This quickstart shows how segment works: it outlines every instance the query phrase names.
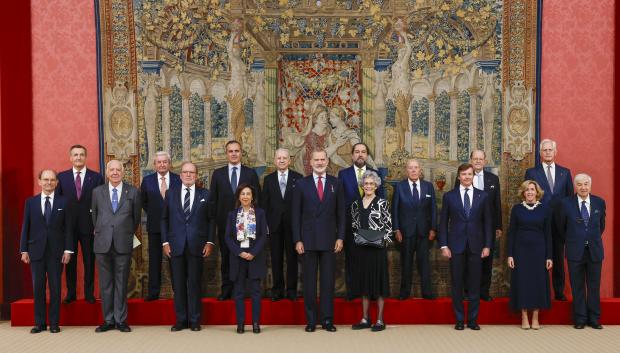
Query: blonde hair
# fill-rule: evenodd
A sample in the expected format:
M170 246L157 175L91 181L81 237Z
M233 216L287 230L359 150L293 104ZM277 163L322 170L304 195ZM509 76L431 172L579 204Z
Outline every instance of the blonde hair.
M525 198L524 194L530 184L534 184L536 191L536 200L539 201L541 200L544 194L544 191L536 181L532 180L526 180L520 185L519 190L519 195L523 201Z

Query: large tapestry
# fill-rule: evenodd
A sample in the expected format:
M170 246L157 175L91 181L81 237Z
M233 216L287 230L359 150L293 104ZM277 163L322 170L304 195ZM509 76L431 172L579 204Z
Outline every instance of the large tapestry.
M415 158L421 162L424 178L434 183L439 199L453 186L458 165L468 160L471 150L482 149L488 158L487 168L501 177L504 224L525 169L533 164L535 123L537 0L328 0L324 1L268 0L97 0L102 132L105 159L118 158L126 165L126 180L137 186L143 176L153 172L153 157L160 150L170 152L175 171L184 160L198 164L200 182L206 186L213 170L226 164L224 144L232 138L243 142L243 163L253 167L261 178L274 169L273 156L279 146L289 149L293 158L292 168L304 174L310 173L309 152L318 147L328 151L331 175L351 164L351 146L361 140L370 146L370 165L381 171L389 198L394 184L403 178L406 159ZM149 245L145 227L141 227L141 242L132 262L130 296L145 295ZM505 263L505 237L497 238L491 291L493 295L506 295L509 284L509 272ZM447 262L436 250L431 250L432 279L436 295L449 295L450 284ZM219 259L216 254L205 261L203 292L209 297L219 293ZM389 252L391 293L397 293L400 280L398 248L391 247ZM342 259L338 259L337 292L344 293ZM168 267L164 266L163 296L171 295ZM416 274L413 294L419 296L419 278ZM269 275L264 287L272 286Z

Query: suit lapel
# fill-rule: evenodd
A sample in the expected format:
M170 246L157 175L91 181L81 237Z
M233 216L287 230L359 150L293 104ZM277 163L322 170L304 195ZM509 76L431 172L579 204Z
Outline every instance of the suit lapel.
M455 198L454 198L457 202L457 207L460 212L459 213L464 217L462 218L467 219L467 217L466 217L463 205L463 200L460 193L460 184L458 187L454 189L455 191Z
M199 206L202 195L198 189L199 188L195 188L194 198L190 212L190 218L192 217L196 210Z
M105 199L109 208L110 212L114 213L113 209L112 208L112 204L111 200L110 189L109 190L110 185L108 181L107 183L104 184L106 187L102 189L102 191L105 195Z
M123 182L122 194L119 194L119 199L120 197L118 204L117 211L120 210L124 203L127 198L129 191L128 186L127 184Z
M553 190L551 190L546 174L546 173L541 163L537 166L537 170L539 174L539 180L542 180L543 190L552 194L553 194ZM557 170L557 165L556 168Z
M285 196L282 198L284 199L289 195L292 190L295 181L290 169L289 169L286 187L285 192ZM280 179L276 178L276 187L278 191L279 189L279 180Z

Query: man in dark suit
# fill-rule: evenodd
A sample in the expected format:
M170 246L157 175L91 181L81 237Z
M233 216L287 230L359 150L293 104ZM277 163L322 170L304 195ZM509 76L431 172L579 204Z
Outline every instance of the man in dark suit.
M93 250L93 225L90 210L92 198L92 189L104 183L103 177L98 173L85 167L88 152L85 147L80 145L73 145L70 149L70 160L73 167L58 174L58 183L56 189L56 193L65 197L69 203L69 208L72 214L71 218L74 223L72 227L74 232L72 249L76 251L65 268L67 294L62 303L68 304L76 300L76 296L78 249L78 240L81 245L84 274L84 288L85 300L89 303L95 303L94 286L95 256Z
M486 154L483 150L475 150L470 153L470 162L474 168L474 173L473 186L478 189L485 191L488 195L491 212L493 219L493 227L496 240L502 236L502 220L501 197L500 185L498 176L490 172L483 170L487 163ZM490 294L490 289L492 277L492 269L494 257L494 246L495 240L490 249L490 254L482 260L482 267L480 293L480 298L485 301L492 301L493 299ZM458 187L460 184L458 177L455 180L454 188ZM466 272L465 278L468 276Z
M566 257L568 261L569 276L573 299L574 325L575 329L583 329L586 324L596 329L603 329L599 322L600 316L600 283L602 264L604 253L602 235L605 229L606 207L605 201L601 198L591 194L591 177L586 174L576 174L574 184L577 194L563 199L558 210L557 223L558 228L566 241Z
M235 204L234 195L238 185L242 183L247 183L253 186L259 195L260 193L260 188L258 176L254 170L241 164L241 160L242 150L240 142L232 140L225 144L228 165L217 169L213 173L211 178L210 189L209 205L211 216L216 222L219 247L221 257L220 261L221 271L221 292L217 299L222 300L230 299L232 294L233 284L229 277L229 250L224 241L228 213L233 209Z
M148 277L148 291L145 301L159 300L161 281L162 248L161 250L162 237L160 228L161 226L161 217L166 191L181 184L181 180L178 174L170 172L171 162L170 156L167 152L161 151L155 154L154 163L155 173L145 176L142 181L141 186L141 194L142 208L146 212L147 216L148 248L148 264L149 268Z
M307 323L306 332L314 332L317 323L316 302L317 289L316 284L318 271L320 274L320 304L322 328L330 332L335 332L336 328L333 324L333 301L335 282L335 254L342 250L345 230L345 207L343 187L337 178L326 174L328 162L327 153L323 150L311 153L312 175L308 176L297 181L293 194L292 216L293 236L297 253L302 256L303 272L304 301Z
M545 139L540 142L540 153L541 163L526 171L524 180L534 180L540 185L544 192L541 203L547 204L552 211L552 215L556 213L555 210L564 198L574 195L574 191L571 176L570 170L555 163L555 157L557 153L556 141ZM565 284L564 252L565 242L562 233L556 228L556 222L552 221L553 262L552 277L552 282L554 291L555 299L563 301L567 300L564 294Z
M286 254L287 271L286 286L286 297L295 301L297 294L298 260L292 239L291 218L291 212L293 188L297 180L302 178L301 174L289 169L290 161L289 151L281 148L275 151L275 163L277 170L264 178L262 194L260 198L261 206L266 212L271 252L271 262L273 281L272 294L272 300L277 301L283 298L285 285L283 271L283 264L284 254Z
M434 299L430 275L429 252L431 241L435 239L437 215L435 192L433 185L429 182L419 179L422 172L419 162L414 159L409 159L406 164L407 172L407 178L396 185L393 196L392 209L392 223L397 242L402 243L400 251L401 265L401 282L399 300L405 300L410 296L413 268L412 264L414 253L416 254L417 267L421 280L422 297L426 299Z
M354 164L350 167L340 170L338 174L338 178L344 189L346 213L346 227L344 247L345 259L345 281L347 290L346 299L350 300L354 298L351 292L351 280L352 280L354 252L355 246L353 236L351 214L351 206L354 201L363 195L363 191L359 185L360 180L363 174L368 170L379 172L367 166L367 161L369 157L368 146L364 143L360 142L353 145L352 150L352 160ZM384 198L383 186L377 190L377 196Z
M195 185L197 177L197 168L192 162L184 162L181 167L181 173L182 185L173 185L166 194L161 220L161 232L163 251L164 255L170 258L172 270L172 284L174 292L174 303L176 318L176 324L171 327L171 331L176 332L189 327L193 331L200 331L201 307L201 282L203 270L203 258L211 254L214 244L214 235L210 225L208 205L208 191Z
M460 182L460 186L444 194L442 202L441 218L439 236L439 245L444 256L450 259L450 267L452 283L451 289L453 308L456 318L455 330L464 330L463 290L465 269L468 269L467 285L469 297L468 318L467 326L473 330L480 330L477 320L480 297L479 299L481 264L481 260L489 255L493 237L493 220L489 204L488 194L473 187L474 167L470 164L462 164L457 171Z
M124 170L122 163L117 160L110 160L106 166L107 183L94 189L92 197L92 216L94 227L94 249L97 259L104 323L96 328L95 332L104 332L116 328L123 332L131 332L130 327L126 324L127 312L127 289L132 251L134 247L135 233L141 221L141 203L139 191L131 185L122 181Z
M31 265L34 301L35 325L30 332L38 333L46 329L46 276L50 292L50 306L49 311L50 333L60 333L59 323L62 265L69 262L73 248L73 234L68 201L65 197L54 193L57 183L56 173L51 170L42 170L39 174L38 182L43 192L28 199L25 204L24 217L20 242L21 261Z

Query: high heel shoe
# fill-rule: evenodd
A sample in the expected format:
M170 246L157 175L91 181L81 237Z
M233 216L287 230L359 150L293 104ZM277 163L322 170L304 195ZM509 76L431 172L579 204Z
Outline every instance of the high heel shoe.
M532 328L534 330L539 330L541 327L538 321L532 321L531 329Z
M528 320L526 319L522 319L522 323L521 328L524 330L529 330L531 328Z

